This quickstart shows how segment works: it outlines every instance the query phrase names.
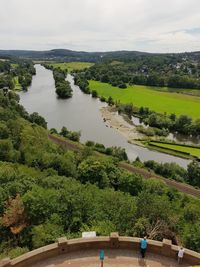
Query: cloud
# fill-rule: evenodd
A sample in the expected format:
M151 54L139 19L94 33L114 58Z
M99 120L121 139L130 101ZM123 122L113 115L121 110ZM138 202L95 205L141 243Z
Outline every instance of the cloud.
M118 50L138 50L154 52L171 52L200 50L200 0L126 0L0 0L0 49L32 49L41 50L55 48L65 48L77 50L95 51Z

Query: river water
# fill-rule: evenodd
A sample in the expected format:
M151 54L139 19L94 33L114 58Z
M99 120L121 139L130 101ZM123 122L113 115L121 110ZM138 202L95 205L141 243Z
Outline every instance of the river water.
M81 131L81 142L84 142L88 140L104 144L106 146L116 146L125 148L128 156L130 160L134 160L138 156L143 161L150 160L154 160L158 162L175 162L185 168L190 161L177 157L176 157L154 151L152 151L142 147L130 144L127 141L118 131L112 128L106 127L100 112L100 108L105 106L108 104L100 102L97 98L96 100L89 95L83 94L79 87L74 84L72 75L68 75L67 78L71 84L73 91L73 97L69 99L58 99L55 92L55 86L52 71L46 69L40 64L35 65L37 75L33 76L32 84L27 92L20 92L20 102L26 109L29 113L37 112L45 118L48 123L48 128L55 128L59 131L63 126L72 131Z

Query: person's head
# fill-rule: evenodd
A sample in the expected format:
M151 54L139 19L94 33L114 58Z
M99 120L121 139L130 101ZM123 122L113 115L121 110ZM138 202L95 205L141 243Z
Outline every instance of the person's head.
M145 236L142 238L145 240L148 238Z

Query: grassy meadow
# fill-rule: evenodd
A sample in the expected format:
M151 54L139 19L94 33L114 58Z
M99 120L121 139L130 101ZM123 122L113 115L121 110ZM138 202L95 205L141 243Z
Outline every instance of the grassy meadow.
M103 96L107 99L110 95L114 100L120 100L121 103L133 103L134 106L139 107L143 106L144 107L148 107L152 110L161 113L165 113L169 114L174 113L177 115L187 114L187 115L192 117L193 119L200 118L200 97L190 95L154 90L154 86L153 88L145 86L139 85L128 86L128 88L124 89L118 88L106 83L104 83L97 81L90 80L89 83L90 90L96 90L99 96Z
M18 80L18 77L14 77L13 79L14 83L14 87L15 85L14 90L22 90L22 87Z
M176 152L185 153L189 153L191 156L200 157L200 147L185 146L176 144L163 143L155 142L152 141L150 142L149 143L150 146L154 146L162 148L168 150L166 149L173 150Z
M68 62L64 63L52 63L48 65L55 67L56 68L60 67L58 68L64 69L68 69L68 72L71 72L73 70L80 70L91 67L91 66L95 64L87 62L86 62Z

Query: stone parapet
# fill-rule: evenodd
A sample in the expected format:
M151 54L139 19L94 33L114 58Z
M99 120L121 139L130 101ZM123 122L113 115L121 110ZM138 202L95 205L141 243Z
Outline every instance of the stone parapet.
M140 244L140 238L119 236L118 233L111 233L111 235L106 237L81 238L68 240L64 237L58 239L58 242L26 253L21 256L11 260L7 258L0 262L0 267L12 267L10 266L19 267L31 267L31 265L35 264L48 258L54 257L63 254L67 254L74 251L78 251L92 249L105 249L107 248L112 249L139 250ZM164 239L163 242L156 241L152 240L148 240L148 247L147 252L155 254L162 255L166 257L175 258L179 247L172 245L171 240ZM200 264L200 254L191 250L185 249L184 257L184 261L191 265L195 265Z

